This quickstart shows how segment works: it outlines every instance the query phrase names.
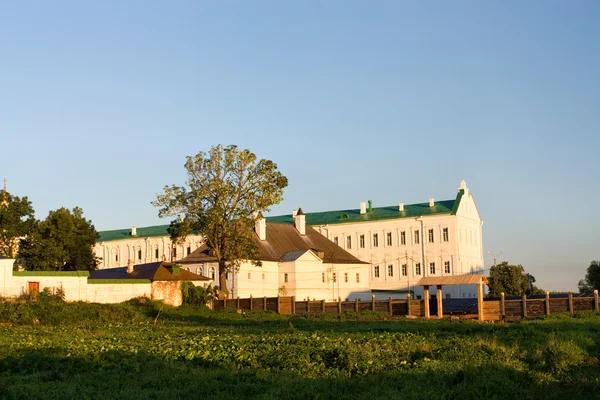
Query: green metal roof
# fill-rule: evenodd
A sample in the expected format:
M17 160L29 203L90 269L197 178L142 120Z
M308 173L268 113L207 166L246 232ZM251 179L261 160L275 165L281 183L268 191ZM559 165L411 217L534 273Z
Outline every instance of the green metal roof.
M143 238L150 237L169 236L168 229L169 225L157 225L159 226L140 227L136 228L137 236L130 236L131 229L124 229L104 231L99 231L99 237L98 242L103 242L108 241L125 239L132 238Z
M404 211L399 211L398 205L385 207L374 208L364 214L360 214L360 209L306 213L305 212L307 225L321 225L363 222L404 218L413 218L421 216L444 214L455 215L462 193L459 193L456 200L446 200L435 202L434 207L430 207L428 203L413 204L404 206ZM293 223L293 219L292 215L284 215L282 216L267 217L267 222L288 223Z
M374 208L364 214L360 214L360 209L305 213L307 225L319 225L363 222L395 219L444 214L455 215L465 190L460 189L455 200L444 200L435 202L434 207L429 207L429 203L422 203L405 205L402 213L398 209L398 205L385 207ZM136 229L137 234L134 238L169 236L168 229L169 225L158 225L160 226L140 227ZM98 242L102 242L122 239L133 238L130 234L130 229L123 229L119 230L103 231L99 232L99 237ZM291 214L288 215L267 217L267 222L280 223L294 223L293 218Z

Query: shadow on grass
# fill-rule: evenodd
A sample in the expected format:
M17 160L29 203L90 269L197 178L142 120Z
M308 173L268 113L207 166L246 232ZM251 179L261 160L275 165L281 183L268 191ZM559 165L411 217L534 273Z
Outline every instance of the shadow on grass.
M28 352L28 353L0 359L0 397L19 399L44 398L116 398L127 399L188 398L317 399L341 398L364 399L399 398L424 399L440 398L451 399L512 399L516 398L535 399L593 398L600 393L599 368L595 367L577 367L554 382L543 382L530 373L498 365L476 368L469 367L450 371L440 371L433 368L418 368L397 366L386 371L345 377L343 370L329 370L330 377L311 379L304 378L301 372L291 370L289 365L286 371L264 368L251 368L233 369L208 363L201 358L166 360L150 354L112 351L75 357L68 356L62 350Z

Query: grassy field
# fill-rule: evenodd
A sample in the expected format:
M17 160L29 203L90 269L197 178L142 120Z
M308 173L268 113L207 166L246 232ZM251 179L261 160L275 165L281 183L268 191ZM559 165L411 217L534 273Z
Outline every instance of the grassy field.
M170 308L157 303L136 301L119 305L67 304L56 301L43 301L34 303L0 302L0 398L71 398L75 399L130 398L137 399L202 398L378 399L386 398L435 399L600 399L600 318L598 314L559 315L536 320L507 324L479 324L473 321L432 321L395 319L372 313L336 315L282 316L267 312L212 312L192 307Z

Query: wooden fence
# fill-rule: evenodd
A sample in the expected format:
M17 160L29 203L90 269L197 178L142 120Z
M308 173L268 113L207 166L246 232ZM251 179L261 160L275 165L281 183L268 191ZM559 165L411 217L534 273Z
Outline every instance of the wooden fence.
M376 300L374 295L370 301L362 301L358 299L349 302L343 301L308 300L296 301L295 297L279 297L245 298L214 300L212 306L213 310L229 308L243 310L268 310L283 314L324 313L337 313L370 311L387 313L391 316L436 317L442 317L444 313L438 313L439 301L432 299L426 305L425 300L399 299ZM527 299L525 295L519 299L506 299L502 293L500 299L490 299L483 301L481 305L482 315L471 315L483 321L512 320L523 318L531 318L558 313L593 310L600 311L598 291L595 291L592 297L575 297L571 294L563 298L551 298L548 292L544 298ZM455 314L462 314L456 310L453 310Z
M596 289L591 297L575 297L570 292L567 297L552 298L547 291L545 298L528 298L524 295L519 299L506 299L503 293L499 300L485 300L483 303L483 320L514 320L524 318L532 318L559 313L568 313L572 314L577 311L600 311L598 292Z

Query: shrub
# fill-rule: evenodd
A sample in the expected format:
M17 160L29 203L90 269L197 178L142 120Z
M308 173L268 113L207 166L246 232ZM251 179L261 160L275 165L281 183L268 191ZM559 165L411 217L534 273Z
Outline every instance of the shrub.
M216 296L215 288L210 285L206 288L201 287L197 286L190 282L182 282L181 288L182 296L182 300L183 304L195 305L200 306L205 306L210 300L215 298Z

